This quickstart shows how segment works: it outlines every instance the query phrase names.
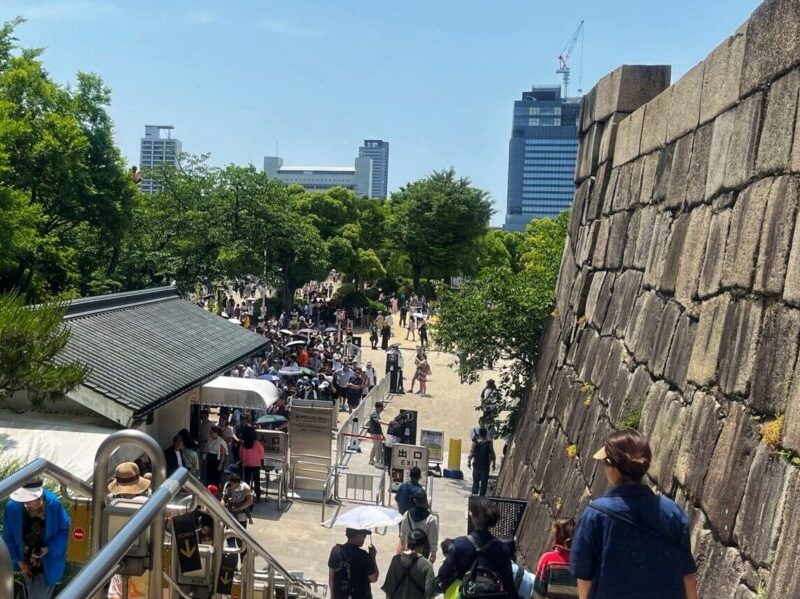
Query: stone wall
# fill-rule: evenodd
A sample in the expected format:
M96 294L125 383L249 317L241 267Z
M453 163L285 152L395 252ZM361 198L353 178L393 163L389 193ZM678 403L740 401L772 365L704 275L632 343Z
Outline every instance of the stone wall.
M752 599L760 589L770 597L800 597L800 471L790 460L800 449L800 373L795 374L800 336L800 226L796 226L800 196L800 122L797 111L800 76L800 0L766 0L748 21L671 87L666 66L622 66L602 79L583 100L574 207L557 288L557 304L537 370L537 381L500 477L501 495L532 499L519 533L520 547L529 565L546 546L552 517L577 515L591 498L603 493L607 481L591 456L610 431L633 423L650 438L654 453L649 483L685 506L692 519L693 551L698 561L701 595L706 597ZM760 424L785 414L782 455L770 450L761 438Z

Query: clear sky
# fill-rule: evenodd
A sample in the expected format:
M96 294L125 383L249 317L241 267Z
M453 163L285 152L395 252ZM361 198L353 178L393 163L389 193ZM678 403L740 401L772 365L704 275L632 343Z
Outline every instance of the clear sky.
M737 28L760 2L756 0L557 0L263 0L0 0L0 19L21 15L29 19L17 32L23 45L46 48L45 63L57 81L70 82L77 70L97 72L111 88L118 143L131 164L138 163L138 144L146 124L173 124L186 152L211 154L213 164L262 164L263 155L274 155L277 143L286 164L350 166L363 138L381 138L391 142L389 178L390 191L433 170L452 167L492 194L497 211L492 223L503 223L505 208L508 145L513 102L531 84L558 83L557 57L582 19L586 21L582 60L579 46L572 55L573 91L577 86L582 63L582 86L586 91L603 75L622 63L672 64L673 82Z

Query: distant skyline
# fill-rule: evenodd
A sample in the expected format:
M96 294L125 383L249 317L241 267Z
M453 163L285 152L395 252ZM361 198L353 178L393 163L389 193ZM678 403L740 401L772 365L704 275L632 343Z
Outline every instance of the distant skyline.
M491 194L497 211L491 222L498 226L504 221L511 108L521 92L536 84L558 84L557 58L581 19L586 20L583 48L576 48L572 57L571 96L581 80L584 91L619 64L671 64L675 81L736 29L760 2L756 0L678 0L671 2L564 0L556 4L527 0L447 0L388 3L363 0L303 0L267 2L186 0L125 2L114 0L1 0L0 19L8 20L20 14L29 20L16 31L22 46L45 48L44 63L57 82L73 82L76 70L96 72L112 90L111 115L115 122L117 142L130 164L138 164L140 140L145 123L172 124L187 153L210 153L212 164L262 164L263 156L274 155L277 142L286 161L347 166L354 150L364 139L384 139L391 143L390 191L433 171L451 167Z

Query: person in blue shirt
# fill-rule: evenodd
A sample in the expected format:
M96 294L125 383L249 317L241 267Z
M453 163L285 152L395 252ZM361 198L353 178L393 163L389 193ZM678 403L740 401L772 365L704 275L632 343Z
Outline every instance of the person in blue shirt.
M635 430L623 430L611 434L594 458L603 462L607 479L612 486L604 496L590 503L580 517L570 549L570 571L578 580L579 599L697 599L696 565L691 553L688 516L672 499L655 494L642 480L650 465L652 455L647 439Z
M397 492L395 500L397 504L398 510L401 514L405 514L413 505L413 496L422 488L419 482L421 475L421 471L419 467L412 467L409 472L409 476L410 480L402 483Z
M55 587L63 576L66 565L66 552L70 521L69 516L56 495L43 487L42 479L36 479L13 492L4 509L3 526L3 539L9 551L15 570L21 571L26 581L28 599L50 599Z

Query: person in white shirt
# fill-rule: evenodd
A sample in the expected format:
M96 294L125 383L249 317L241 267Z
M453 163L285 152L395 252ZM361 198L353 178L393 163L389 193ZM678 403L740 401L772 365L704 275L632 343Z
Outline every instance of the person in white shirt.
M244 378L257 378L257 374L255 369L254 369L252 365L248 365L244 373Z
M368 389L372 389L376 385L377 375L375 370L371 362L367 362L365 368L365 372L367 377L368 385Z

